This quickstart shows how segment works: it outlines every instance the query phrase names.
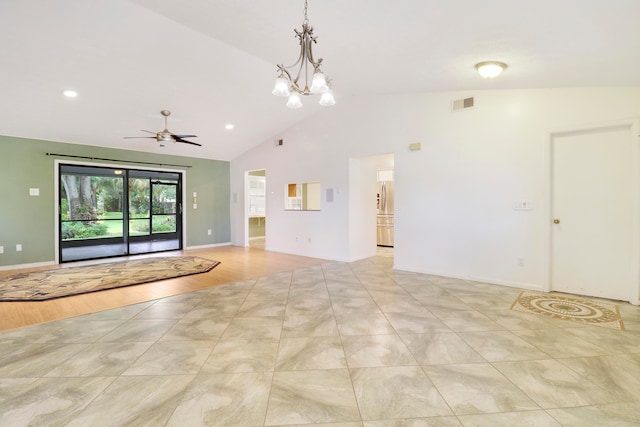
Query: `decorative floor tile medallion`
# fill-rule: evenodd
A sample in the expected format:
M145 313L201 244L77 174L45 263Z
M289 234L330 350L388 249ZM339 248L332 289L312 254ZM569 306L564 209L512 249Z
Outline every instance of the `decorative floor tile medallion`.
M624 330L624 325L620 316L618 306L614 304L599 302L553 294L542 293L527 291L523 291L512 305L510 309L523 312L544 315L549 317L613 329Z

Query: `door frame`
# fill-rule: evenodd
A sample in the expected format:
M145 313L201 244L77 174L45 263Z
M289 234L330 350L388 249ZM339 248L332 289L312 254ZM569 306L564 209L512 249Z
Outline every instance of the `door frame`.
M158 168L135 165L126 166L118 163L99 163L68 160L54 159L54 224L58 223L60 212L59 202L60 192L59 186L60 174L60 164L66 164L82 166L130 169L144 170L177 173L181 174L182 194L182 198L181 203L184 208L186 205L186 191L187 185L186 181L187 177L186 170L176 169ZM54 244L55 264L60 264L60 237L59 226L54 226ZM183 250L187 247L187 209L183 208L182 217L182 239L181 241Z
M640 120L636 118L597 123L551 130L546 133L546 142L544 146L545 168L544 175L545 181L544 209L545 213L543 217L546 222L546 229L544 246L546 250L545 263L544 268L546 281L543 285L543 291L552 291L552 280L553 252L552 248L553 238L553 207L552 203L553 179L553 145L555 137L575 133L583 133L612 128L619 128L624 127L629 129L632 157L631 171L632 179L631 187L632 195L632 224L631 228L632 244L632 271L631 275L632 281L628 302L635 305L640 305Z
M183 235L182 225L184 221L176 222L176 231L169 233L154 233L153 226L153 217L158 214L153 214L153 197L152 197L154 185L172 185L176 187L176 194L183 194L184 190L181 179L182 179L182 175L175 184L171 183L165 183L159 182L166 178L150 177L144 177L132 176L127 172L127 179L148 179L149 183L149 234L139 235L133 235L128 232L128 242L132 242L136 243L143 242L154 241L154 237L165 237L172 236L167 239L158 239L161 240L178 240L177 237ZM184 214L183 203L179 202L176 206L176 212L174 215L178 218L182 218ZM162 170L158 172L175 173L172 171ZM140 171L140 168L135 168L136 171ZM128 195L127 196L127 202L130 202ZM179 250L185 249L182 246ZM127 206L128 210L131 206ZM184 200L184 195L181 199Z
M243 217L244 240L243 247L250 247L250 234L249 225L250 217L249 212L250 184L250 177L252 172L264 171L265 175L265 246L267 237L266 234L267 198L268 199L266 191L266 168L259 168L257 169L252 169L244 171L244 188Z

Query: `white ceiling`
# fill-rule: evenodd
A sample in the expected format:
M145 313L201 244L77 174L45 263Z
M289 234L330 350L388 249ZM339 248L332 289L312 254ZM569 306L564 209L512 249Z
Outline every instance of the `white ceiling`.
M213 159L230 160L308 116L322 111L315 97L304 98L302 110L287 110L284 99L271 95L277 63L291 64L297 59L298 46L292 29L301 27L304 0L235 1L229 0L1 0L0 9L0 134ZM640 86L640 0L309 0L309 20L319 38L314 53L324 59L324 70L332 79L337 103L351 96L431 91L590 86ZM168 128L175 133L197 134L201 148L179 143L160 148L154 139L122 139L163 128L161 109L172 110ZM474 63L490 59L506 62L510 67L497 80L482 80L475 72ZM71 100L61 95L64 89L74 89L81 95ZM233 131L224 130L226 122L236 125Z

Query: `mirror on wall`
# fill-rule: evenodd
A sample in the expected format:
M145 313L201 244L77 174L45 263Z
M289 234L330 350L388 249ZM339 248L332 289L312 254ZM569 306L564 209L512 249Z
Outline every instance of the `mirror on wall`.
M287 184L285 187L285 210L314 211L320 211L321 189L320 183L316 182L314 183L297 183Z

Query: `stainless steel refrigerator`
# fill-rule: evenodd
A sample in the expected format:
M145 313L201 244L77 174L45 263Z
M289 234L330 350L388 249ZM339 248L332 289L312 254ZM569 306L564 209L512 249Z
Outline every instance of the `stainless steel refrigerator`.
M394 247L394 190L393 181L389 180L385 180L383 181L378 181L377 206L377 246Z

